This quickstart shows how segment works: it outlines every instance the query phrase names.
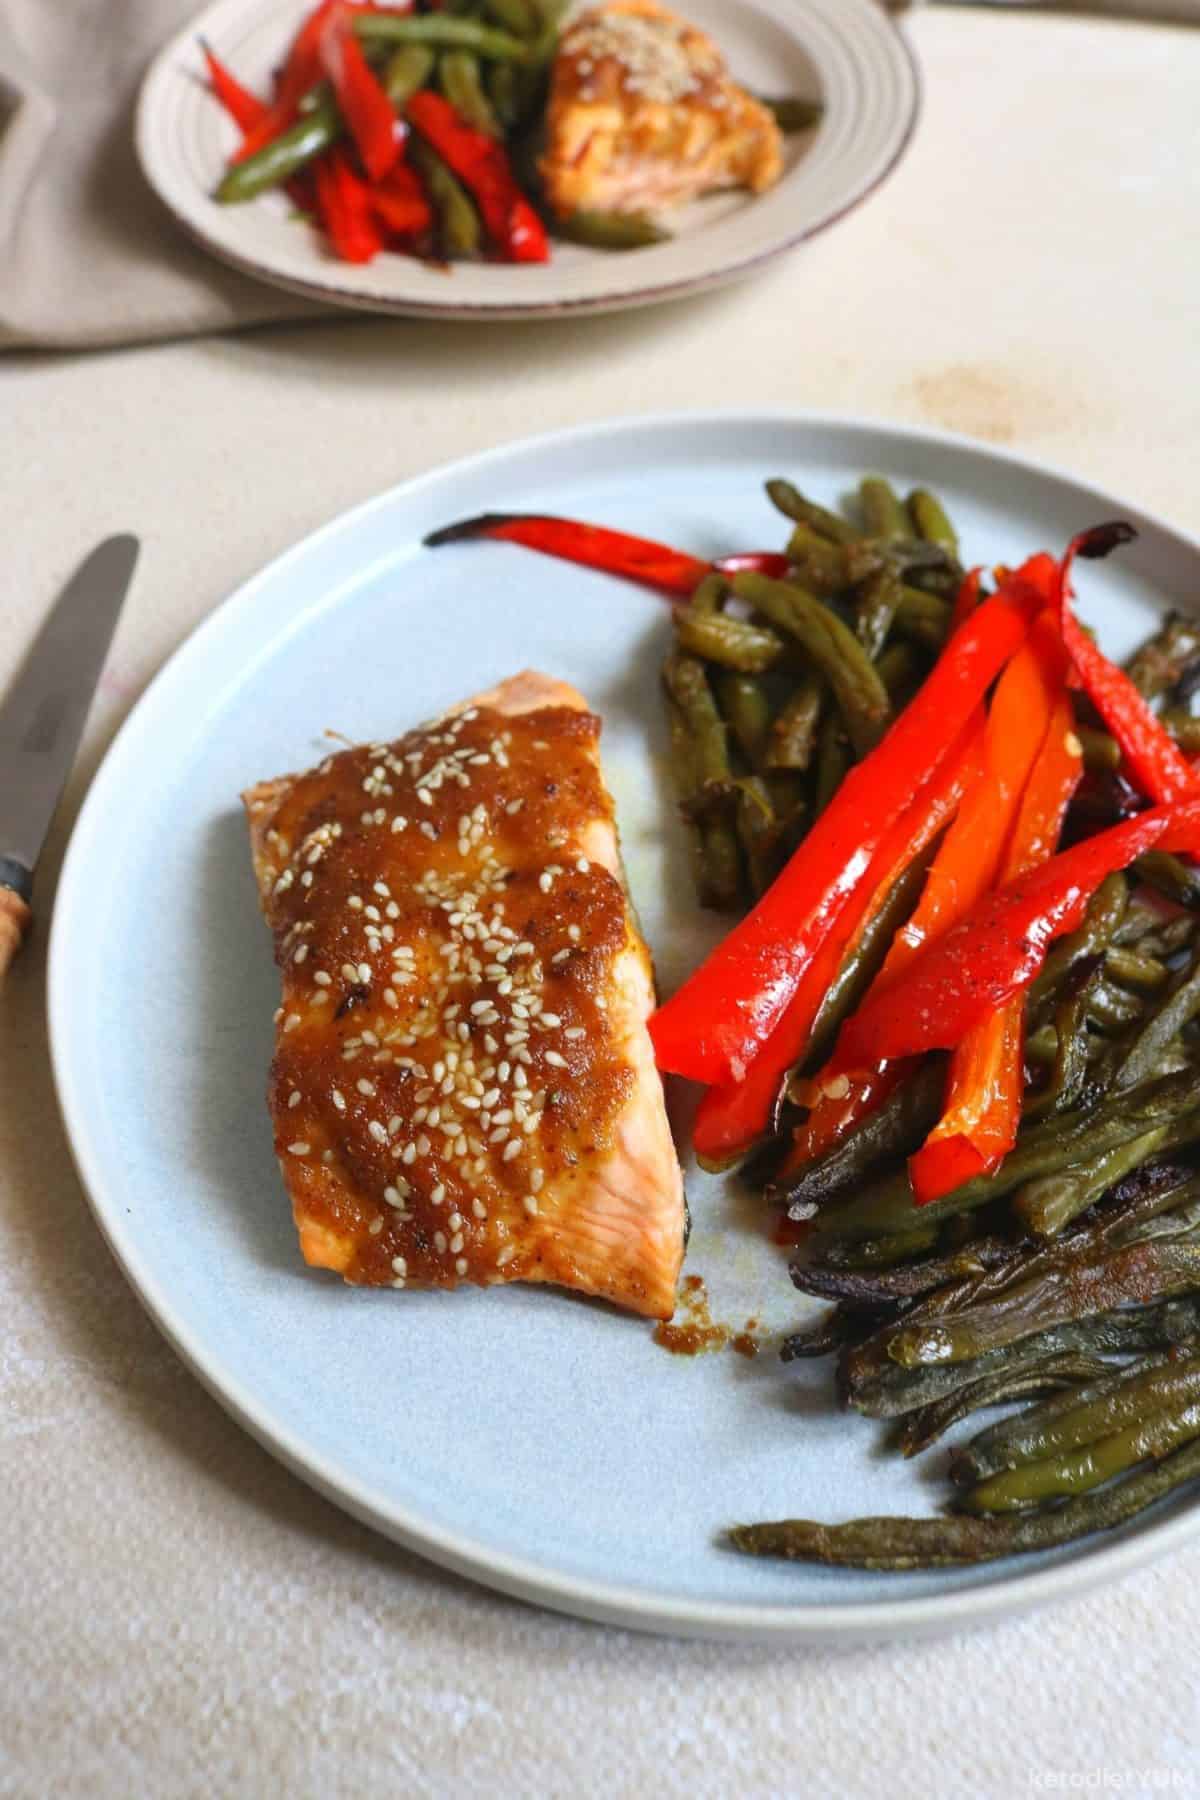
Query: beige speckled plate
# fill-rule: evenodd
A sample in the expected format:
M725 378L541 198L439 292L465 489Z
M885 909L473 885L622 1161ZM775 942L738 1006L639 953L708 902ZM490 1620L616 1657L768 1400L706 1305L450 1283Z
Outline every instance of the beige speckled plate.
M146 76L138 109L136 141L149 182L188 232L219 257L246 273L316 299L374 311L474 319L612 310L680 296L737 279L830 224L870 193L894 166L910 139L919 109L919 75L905 40L875 0L687 0L686 13L718 38L736 78L755 91L820 98L826 110L818 130L788 140L787 169L780 183L764 196L721 195L676 213L671 241L631 253L607 253L559 243L547 266L462 265L447 271L390 253L361 268L337 262L314 229L294 217L286 196L268 195L241 207L222 207L210 198L237 138L235 129L207 90L199 41L205 37L245 82L265 93L270 72L311 0L217 0L161 52Z

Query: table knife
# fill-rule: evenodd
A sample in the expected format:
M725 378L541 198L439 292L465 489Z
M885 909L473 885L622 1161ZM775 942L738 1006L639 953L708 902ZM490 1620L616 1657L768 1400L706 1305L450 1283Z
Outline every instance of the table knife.
M32 918L30 903L35 867L74 758L138 556L139 539L127 533L105 539L83 562L52 607L0 709L0 980L23 940Z

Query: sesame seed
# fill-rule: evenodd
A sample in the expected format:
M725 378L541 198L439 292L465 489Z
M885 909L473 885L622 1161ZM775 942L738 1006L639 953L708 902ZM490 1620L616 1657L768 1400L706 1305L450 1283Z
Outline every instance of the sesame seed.
M538 1212L538 1202L535 1196L529 1194L524 1197L522 1203L525 1210L530 1216L535 1216Z
M362 962L357 966L357 977L359 982L364 983L369 983L371 979L371 969L369 964Z
M464 1222L460 1213L456 1211L449 1216L448 1223L451 1231L457 1232L462 1226Z
M430 1200L433 1205L439 1206L444 1202L446 1190L444 1184L438 1183L431 1192L430 1196Z
M484 1221L487 1217L487 1209L481 1198L475 1197L472 1201L472 1211L476 1219Z
M341 973L344 979L352 983L357 982L357 969L355 965L348 962L341 965Z
M576 870L581 874L585 874L589 872L590 866L589 860L585 857L580 856L576 863Z
M565 1040L575 1041L581 1039L586 1036L586 1029L580 1026L576 1026L567 1029L564 1033Z
M358 911L363 910L364 903L358 894L353 894L348 896L346 904L351 910Z
M507 1265L517 1253L517 1247L513 1244L509 1244L504 1246L498 1254L496 1259L497 1267L503 1267Z
M566 1060L557 1051L550 1050L545 1053L545 1060L549 1065L560 1068L564 1068L568 1067Z
M283 1025L283 1030L286 1034L298 1027L301 1022L300 1015L296 1013L291 1013L286 1018Z
M314 972L313 979L315 983L322 987L327 987L331 985L331 977L325 970L318 970Z
M309 1154L311 1146L307 1141L299 1140L288 1145L288 1153L298 1157L303 1157Z
M390 1136L394 1136L400 1129L403 1121L400 1115L396 1114L389 1117L387 1128Z
M402 1256L398 1255L392 1259L392 1267L396 1274L403 1276L407 1276L407 1260Z
M382 1124L375 1120L371 1120L368 1125L368 1131L371 1137L378 1143L387 1143L387 1134L385 1129Z
M377 1216L370 1221L368 1228L369 1235L376 1236L382 1232L383 1226L383 1220L381 1216Z
M468 1271L468 1262L465 1257L459 1256L456 1261L455 1265L456 1273L460 1276L465 1276Z
M507 1144L502 1156L502 1160L507 1163L511 1161L521 1153L522 1146L519 1139L514 1139Z
M447 1248L447 1239L445 1234L439 1230L434 1235L434 1246L436 1251L440 1254L444 1254Z
M291 1091L288 1103L289 1109L293 1109L299 1105L302 1097L299 1089Z
M306 942L302 942L296 950L293 956L293 964L300 967L306 960L308 955L309 947Z
M406 1286L406 1278L398 1276L393 1279L391 1284L394 1289L404 1289Z
M365 1078L359 1078L356 1083L357 1091L364 1096L373 1096L376 1091L375 1086L372 1082Z

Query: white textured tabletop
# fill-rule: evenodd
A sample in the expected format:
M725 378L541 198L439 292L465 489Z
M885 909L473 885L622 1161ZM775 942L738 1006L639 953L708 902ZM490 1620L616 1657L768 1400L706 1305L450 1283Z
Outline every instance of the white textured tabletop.
M468 1586L374 1536L304 1488L236 1428L161 1342L115 1268L87 1212L57 1120L45 1045L43 930L0 996L0 1795L674 1794L1004 1795L1046 1791L1189 1791L1200 1786L1196 1603L1200 1546L1074 1604L954 1640L798 1653L658 1641L562 1620ZM144 536L144 559L38 890L44 916L71 816L104 745L151 675L196 622L256 567L340 509L434 463L541 428L632 411L737 403L842 409L952 427L1065 463L1200 534L1200 238L1200 30L934 8L910 26L925 67L926 111L914 149L886 189L827 235L747 286L665 309L586 322L481 329L351 321L86 357L10 357L0 361L0 488L5 522L0 642L2 684L60 582L96 538L124 526Z

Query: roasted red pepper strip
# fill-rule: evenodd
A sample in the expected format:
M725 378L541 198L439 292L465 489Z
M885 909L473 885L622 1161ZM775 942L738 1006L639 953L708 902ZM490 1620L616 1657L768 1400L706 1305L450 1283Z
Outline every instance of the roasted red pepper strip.
M549 247L546 231L538 215L518 185L504 149L494 138L464 123L444 97L427 89L414 94L406 112L410 123L429 143L476 199L485 228L494 245L506 259L516 262L541 262L549 259Z
M843 1029L837 1056L847 1066L953 1047L975 1024L1027 987L1041 969L1049 943L1078 924L1094 891L1108 874L1124 868L1151 847L1195 854L1200 847L1200 798L1146 811L1059 853L1037 869L988 895L948 934L926 948L903 977L869 998Z
M967 619L977 606L981 597L982 568L978 566L968 571L961 584L951 612L950 629L954 630Z
M333 88L334 96L356 146L363 166L372 183L381 183L398 162L405 132L384 90L367 61L360 44L351 29L347 8L334 9L324 24L318 43L319 61Z
M771 579L786 579L792 565L788 555L778 552L749 552L733 554L715 559L711 566L716 571L730 576L745 572L761 573Z
M865 880L884 835L957 738L993 680L1023 641L1040 598L1016 578L985 603L951 638L928 677L878 745L851 770L787 867L751 912L649 1023L660 1067L710 1084L741 1079L778 1023L842 911Z
M776 579L785 577L791 565L786 554L776 552L735 553L709 563L660 543L584 522L549 515L488 513L461 520L427 535L424 541L427 547L479 538L512 542L537 551L633 580L679 599L690 599L697 585L711 570L730 575L751 571Z
M370 189L354 170L341 146L335 146L315 162L317 204L321 221L339 258L350 263L368 263L383 247L383 239L373 219Z
M708 562L656 542L598 526L547 515L495 513L479 515L436 530L423 540L428 547L482 537L516 543L543 553L628 578L680 598L689 598L700 581L711 571Z
M247 135L234 160L241 161L258 152L294 123L303 96L322 78L319 51L321 37L330 20L343 6L345 0L322 0L320 4L303 21L290 47L279 77L273 101L261 120Z
M692 1140L698 1155L709 1165L724 1165L742 1156L766 1129L782 1084L803 1053L822 1001L842 962L908 865L926 849L956 810L969 783L979 774L982 719L974 717L911 803L888 830L872 862L860 896L847 908L803 980L790 1006L741 1081L710 1087L697 1113Z
M937 853L913 916L897 935L867 1000L899 978L925 945L943 935L976 904L1001 873L1006 846L1018 818L1025 788L1047 735L1052 710L1062 686L1065 658L1049 617L1037 620L1031 640L1016 653L998 682L988 715L982 768ZM866 1068L846 1064L837 1053L813 1083L814 1099L808 1118L798 1130L784 1172L790 1172L828 1150L884 1099L904 1071L887 1074L874 1058ZM960 1079L969 1087L981 1077L963 1070ZM959 1086L950 1078L955 1096Z
M269 111L268 104L242 85L227 67L217 57L207 42L201 38L201 46L207 66L212 91L226 111L244 133L259 125Z
M1200 779L1124 672L1110 661L1080 626L1072 611L1071 569L1075 556L1098 557L1136 535L1130 526L1117 521L1074 537L1056 573L1056 598L1062 637L1082 684L1121 749L1125 768L1134 784L1151 799L1162 804L1200 793Z
M388 234L411 239L429 230L432 224L432 208L415 172L404 164L398 164L384 181L372 184L370 190L370 204L377 221Z
M938 1124L909 1164L910 1179L918 1206L937 1199L972 1176L993 1171L1015 1143L1020 1121L1023 1078L1024 995L1019 993L975 1027L954 1047L948 1072L945 1110ZM1073 711L1064 685L1052 702L1043 744L1027 783L1002 870L1004 883L1046 862L1056 849L1065 814L1082 774L1082 750L1073 727ZM1059 682L1066 675L1059 646ZM1043 648L1036 643L1039 620L1029 649Z

